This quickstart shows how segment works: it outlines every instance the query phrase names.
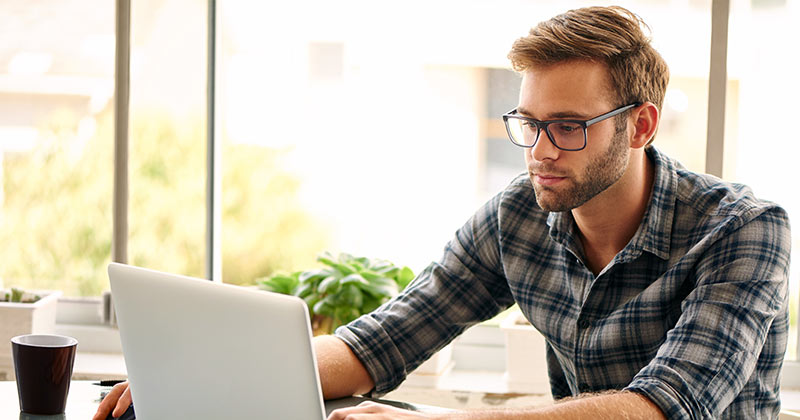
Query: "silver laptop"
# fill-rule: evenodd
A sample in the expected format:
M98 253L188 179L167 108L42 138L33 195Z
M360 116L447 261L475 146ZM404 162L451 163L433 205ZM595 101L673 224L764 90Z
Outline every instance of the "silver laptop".
M258 418L297 419L325 419L325 412L312 342L308 311L303 301L295 297L254 290L119 264L111 263L108 269L125 360L137 418L145 420L183 418L189 419Z

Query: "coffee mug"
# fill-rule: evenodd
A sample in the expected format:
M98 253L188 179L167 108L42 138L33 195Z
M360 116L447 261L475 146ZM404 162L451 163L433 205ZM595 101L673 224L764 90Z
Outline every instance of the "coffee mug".
M20 409L23 413L43 415L55 415L64 413L72 374L75 355L78 342L75 338L56 335L32 335L15 336L11 341L19 399Z

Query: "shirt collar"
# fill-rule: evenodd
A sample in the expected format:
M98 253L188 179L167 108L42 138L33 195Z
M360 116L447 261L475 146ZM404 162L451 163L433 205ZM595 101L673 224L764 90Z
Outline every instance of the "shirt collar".
M669 259L671 235L675 206L675 198L677 183L676 163L652 146L646 150L647 157L654 163L654 176L653 187L650 200L644 215L642 222L629 243L616 257L619 263L636 259L644 250L651 253L662 259ZM550 229L549 234L551 238L576 253L581 249L580 243L576 240L574 220L570 211L563 212L552 212L548 215L547 224Z

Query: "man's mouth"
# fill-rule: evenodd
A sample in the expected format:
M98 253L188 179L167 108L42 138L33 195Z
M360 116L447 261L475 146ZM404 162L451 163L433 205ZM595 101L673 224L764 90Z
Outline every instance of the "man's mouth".
M549 186L554 185L566 179L566 177L547 174L533 174L534 182L544 186Z

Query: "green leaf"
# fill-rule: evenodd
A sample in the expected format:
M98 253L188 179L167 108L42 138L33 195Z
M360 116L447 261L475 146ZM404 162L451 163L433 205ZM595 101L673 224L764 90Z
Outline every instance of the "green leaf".
M314 292L314 285L312 284L303 284L301 283L294 289L293 294L301 298L304 298L310 295Z
M334 267L339 263L335 262L327 253L317 257L317 261L321 262L322 263L331 267Z
M361 308L362 313L368 313L373 311L386 301L388 299L380 299L367 295L364 296L363 304Z
M343 276L346 276L357 272L357 270L353 267L348 264L336 264L336 269L341 272Z
M375 286L392 286L397 287L397 286L396 282L392 279L387 277L378 277L369 281L369 283Z
M311 313L310 315L312 316L316 313L314 309L316 305L320 300L320 296L318 295L310 295L303 298Z
M370 283L365 285L359 285L360 289L376 298L388 298L393 296L397 294L398 290L396 285L393 281L389 283L383 284Z
M380 272L382 273L388 270L394 269L394 265L387 261L381 260L379 261L375 261L370 267L371 270L376 272Z
M364 279L368 280L373 280L380 277L384 277L383 275L373 271L369 270L364 270L359 273Z
M343 324L349 323L359 317L361 315L357 309L350 307L338 307L335 312L334 318L338 320Z
M298 278L299 282L304 283L314 283L317 281L321 280L330 275L330 270L320 269L316 270L305 271L299 274Z
M294 277L281 274L276 274L260 282L261 289L277 293L286 294L291 294L298 285L298 280Z
M348 275L341 280L342 285L357 283L365 284L369 282L361 275L357 273L356 273Z
M340 297L339 302L343 305L355 308L360 308L363 303L363 294L361 290L356 286L352 284L344 285L339 295Z
M315 314L324 315L328 316L333 317L336 309L334 302L335 298L334 296L328 296L323 299L319 301L314 305L313 310Z
M334 294L338 292L341 287L341 280L335 276L328 276L320 283L318 289L320 293L327 294Z
M354 261L359 263L362 267L370 267L370 263L371 263L369 259L365 257L361 257L357 258L354 258Z
M406 288L410 282L414 280L415 276L412 270L408 266L404 266L400 271L395 278L400 290L402 290Z
M326 256L320 256L316 259L326 265L327 265L335 270L340 273L342 277L346 276L357 271L352 267L346 264L337 262Z

